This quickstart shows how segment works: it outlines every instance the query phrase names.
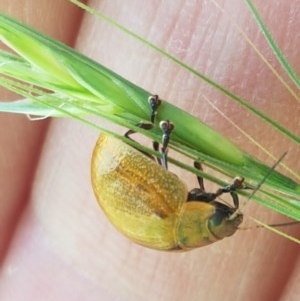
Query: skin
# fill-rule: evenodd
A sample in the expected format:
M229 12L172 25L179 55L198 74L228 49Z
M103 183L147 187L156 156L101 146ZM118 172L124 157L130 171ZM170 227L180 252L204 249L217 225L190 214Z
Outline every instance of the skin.
M264 230L242 231L229 238L210 246L187 253L174 254L154 251L133 244L116 231L99 209L92 192L90 180L90 157L98 133L90 128L71 120L51 120L31 122L22 116L0 114L0 184L1 188L0 249L1 253L0 300L108 300L284 300L299 300L300 264L298 258L299 247L283 238ZM274 161L252 144L205 102L203 93L226 115L277 157L284 151L289 150L285 163L299 173L300 148L233 103L166 59L115 29L90 16L86 16L78 34L81 12L65 1L26 1L26 6L20 6L18 1L7 0L0 3L1 12L5 12L72 46L77 36L76 48L135 83L190 112L229 137L243 149L271 165ZM150 1L141 6L139 1L94 1L103 12L138 33L230 88L299 135L299 105L278 82L245 43L225 16L219 13L213 4L201 2L195 7L187 1L168 1L158 7ZM296 34L300 19L295 17L296 4L281 0L275 7L272 1L263 1L259 9L276 39L291 63L299 74L299 39ZM237 20L259 47L274 63L279 72L283 74L244 5L233 0L228 0L225 7L233 20ZM245 215L251 215L265 222L279 222L284 219L252 202L244 209ZM193 176L174 168L177 174L189 183L197 184ZM2 90L1 99L17 98ZM299 228L295 227L289 231L299 237ZM217 188L212 185L206 185L209 191ZM247 219L244 225L253 225Z

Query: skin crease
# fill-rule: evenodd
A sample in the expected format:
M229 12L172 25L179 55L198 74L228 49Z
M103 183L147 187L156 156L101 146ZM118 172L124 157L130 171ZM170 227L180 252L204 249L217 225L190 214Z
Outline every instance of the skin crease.
M1 260L0 285L0 300L122 300L265 300L299 300L300 294L299 284L300 266L298 258L299 247L283 238L264 230L240 231L233 236L208 247L187 253L164 253L146 249L132 243L116 231L97 206L90 182L90 156L98 134L95 130L71 120L56 120L31 122L20 116L1 114L0 123L1 146L0 169L1 200L0 239ZM221 14L215 6L208 1L170 1L141 3L136 1L114 1L91 1L102 11L113 18L239 94L299 135L299 105L278 82L243 40L226 16ZM209 124L246 150L270 165L274 162L244 137L205 102L203 94L211 99L218 108L277 157L284 151L289 150L285 163L299 173L299 147L223 96L204 85L197 79L171 62L117 30L91 16L86 16L81 26L76 46L79 51L93 58L135 83L190 112ZM76 37L81 15L79 11L65 1L27 1L26 6L20 7L18 0L1 1L2 10L71 45ZM300 24L295 12L296 5L287 1L264 1L258 9L291 63L299 74L299 36L295 35ZM244 4L228 0L224 8L230 12L230 18L237 21L278 69L283 74L263 39ZM266 222L280 221L280 217L256 204L251 203L244 212ZM175 170L187 183L196 183L192 175ZM290 231L296 236L299 229L295 227ZM8 94L4 91L1 99L8 99ZM209 191L215 189L213 185L206 185ZM245 218L245 225L252 224Z

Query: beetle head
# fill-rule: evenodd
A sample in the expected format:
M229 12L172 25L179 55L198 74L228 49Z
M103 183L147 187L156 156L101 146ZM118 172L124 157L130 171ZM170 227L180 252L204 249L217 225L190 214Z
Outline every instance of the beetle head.
M243 220L243 214L239 213L236 212L237 208L232 208L222 203L218 202L212 202L212 203L215 207L215 211L213 215L211 217L208 222L208 226L212 234L216 237L220 239L233 235L236 231ZM234 218L230 218L234 214Z

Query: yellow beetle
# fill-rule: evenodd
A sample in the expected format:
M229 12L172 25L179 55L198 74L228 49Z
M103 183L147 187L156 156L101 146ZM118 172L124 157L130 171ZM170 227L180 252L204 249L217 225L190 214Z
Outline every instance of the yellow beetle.
M243 215L237 212L238 208L238 199L235 190L243 187L243 179L236 179L233 184L220 189L215 193L207 193L201 188L192 189L189 193L186 185L176 176L139 151L125 143L108 135L101 134L97 142L93 153L91 173L94 192L101 207L109 219L116 228L131 240L143 246L158 250L188 250L208 245L225 237L233 235L243 220ZM234 209L214 200L224 192L231 192L235 205Z

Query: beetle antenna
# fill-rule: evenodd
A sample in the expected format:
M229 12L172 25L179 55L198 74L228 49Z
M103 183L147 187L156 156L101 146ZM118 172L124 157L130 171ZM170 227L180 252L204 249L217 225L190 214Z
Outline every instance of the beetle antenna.
M278 165L284 158L286 156L287 152L284 152L280 157L267 172L264 177L256 186L252 191L252 192L242 207L243 208L246 206L250 199L252 199L252 198L261 187L267 179L275 169ZM241 208L237 208L237 210L230 216L230 220L233 220L238 215L241 210L242 212Z
M256 228L264 228L269 230L289 240L298 244L300 244L300 239L281 231L277 228L287 226L292 226L300 223L296 221L283 223L279 224L267 224L263 223L256 219L250 217L257 225L253 227L239 227L239 230L248 230Z
M267 224L268 227L280 228L281 227L293 226L296 225L300 223L299 221L292 221L290 222L279 223ZM264 224L256 224L258 225L247 227L239 227L239 230L248 230L264 228L267 226Z
M248 199L248 202L251 199L264 183L271 174L282 160L283 160L287 153L288 152L284 152L281 156L268 171L262 180L257 184L255 188L250 195Z

